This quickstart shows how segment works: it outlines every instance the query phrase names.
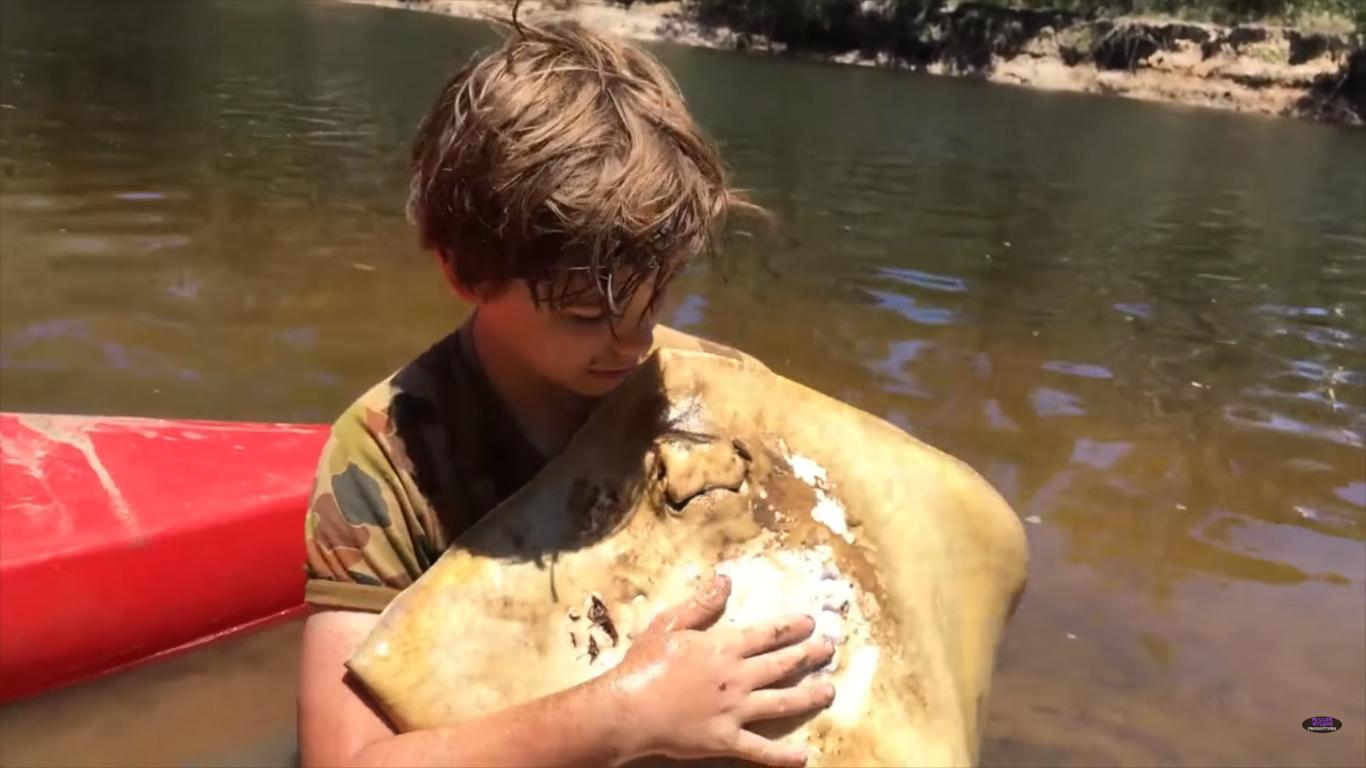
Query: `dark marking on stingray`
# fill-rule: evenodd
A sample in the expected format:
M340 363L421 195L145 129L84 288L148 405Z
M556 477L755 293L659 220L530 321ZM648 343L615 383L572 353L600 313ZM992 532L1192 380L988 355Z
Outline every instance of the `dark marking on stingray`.
M595 638L590 635L588 643L588 654L590 659L590 663L595 662L600 652Z
M621 524L631 510L634 500L626 490L614 484L609 485L593 479L578 476L571 484L567 500L567 504L574 546L580 546L602 539Z
M552 557L549 569L549 583L552 602L558 604L558 594L555 579L555 566L556 558Z
M611 638L614 647L619 643L619 635L605 605L597 595L592 595L591 600L591 606L588 613L589 620L595 625L601 627L606 634Z
M568 510L573 520L586 520L598 497L598 488L596 484L586 478L578 477L571 484L567 500Z
M751 515L756 523L765 529L775 531L779 530L779 526L775 507L764 499L752 496L750 500Z
M675 428L671 428L664 434L668 440L682 442L699 445L709 444L714 442L718 439L717 435L707 433Z

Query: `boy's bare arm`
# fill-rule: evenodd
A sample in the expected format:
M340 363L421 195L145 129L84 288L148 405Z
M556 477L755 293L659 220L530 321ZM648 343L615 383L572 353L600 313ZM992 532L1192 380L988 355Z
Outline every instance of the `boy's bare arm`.
M304 633L299 700L300 755L302 766L562 766L617 765L651 753L683 758L734 756L773 766L802 766L805 750L771 742L743 728L747 722L791 715L829 705L834 693L828 685L813 680L788 689L764 689L800 670L827 661L834 647L810 637L815 625L806 617L792 617L739 631L699 632L723 611L730 585L723 579L688 602L661 615L638 639L619 667L574 688L451 727L396 734L346 674L343 663L374 626L377 615L329 610L309 618Z

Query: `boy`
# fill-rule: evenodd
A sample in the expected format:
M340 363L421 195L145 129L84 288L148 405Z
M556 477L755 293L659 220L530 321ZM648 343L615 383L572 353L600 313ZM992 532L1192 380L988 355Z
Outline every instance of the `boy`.
M756 209L728 187L720 158L693 123L673 82L656 61L633 47L597 37L572 24L516 28L499 50L451 78L421 126L412 153L413 179L409 211L454 292L476 308L464 325L358 400L338 420L322 457L306 526L310 601L319 608L304 629L299 702L300 757L304 765L617 765L646 755L738 757L769 765L803 765L804 750L759 737L747 724L827 707L835 694L829 684L810 678L791 688L764 689L759 681L797 674L826 662L834 648L815 638L810 617L790 617L736 631L708 627L723 611L731 585L721 577L652 622L618 667L578 687L447 728L396 734L343 667L390 599L420 576L463 531L529 480L568 440L595 405L660 345L689 345L727 356L740 353L656 326L655 309L670 281L690 259L712 253L728 212Z

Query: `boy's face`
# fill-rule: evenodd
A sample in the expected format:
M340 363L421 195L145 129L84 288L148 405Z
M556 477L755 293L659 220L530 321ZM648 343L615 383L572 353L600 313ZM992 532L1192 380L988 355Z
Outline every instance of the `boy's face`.
M647 357L652 347L656 313L649 308L652 287L648 279L631 295L623 313L614 323L594 291L583 292L584 298L556 310L543 300L537 307L527 281L517 279L495 292L482 295L477 301L481 324L486 324L481 333L501 347L502 353L516 358L529 372L561 388L583 396L598 397L611 392Z

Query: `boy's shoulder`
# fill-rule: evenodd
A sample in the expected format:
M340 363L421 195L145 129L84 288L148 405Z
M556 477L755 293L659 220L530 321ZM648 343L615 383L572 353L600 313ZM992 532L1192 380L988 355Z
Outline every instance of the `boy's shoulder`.
M541 468L545 460L525 438L470 349L465 325L435 343L355 400L333 424L333 437L342 453L380 450L384 455L384 468L393 472L411 498L408 507L431 507L455 536Z
M333 426L347 428L366 425L378 428L395 415L394 411L412 401L434 405L438 401L458 393L468 394L471 387L458 355L458 330L438 341L386 377L377 382L346 407Z
M400 410L409 410L416 403L418 410L434 412L438 400L449 397L461 387L452 387L458 377L453 376L455 364L451 340L447 338L438 342L399 369L377 382L348 405L332 424L333 438L341 442L364 441L387 437L391 441L400 440L395 422Z
M331 427L334 440L343 447L363 446L382 450L389 466L435 501L441 487L459 478L451 478L449 455L487 443L476 438L488 431L506 429L509 425L492 417L498 410L487 384L461 354L459 330L435 343L387 377L372 386L346 408Z
M521 456L487 453L499 445L480 388L461 364L453 336L443 339L356 398L334 421L318 467L306 525L310 603L359 610L381 609L394 594L420 576L451 542L495 504L500 469L519 463Z

